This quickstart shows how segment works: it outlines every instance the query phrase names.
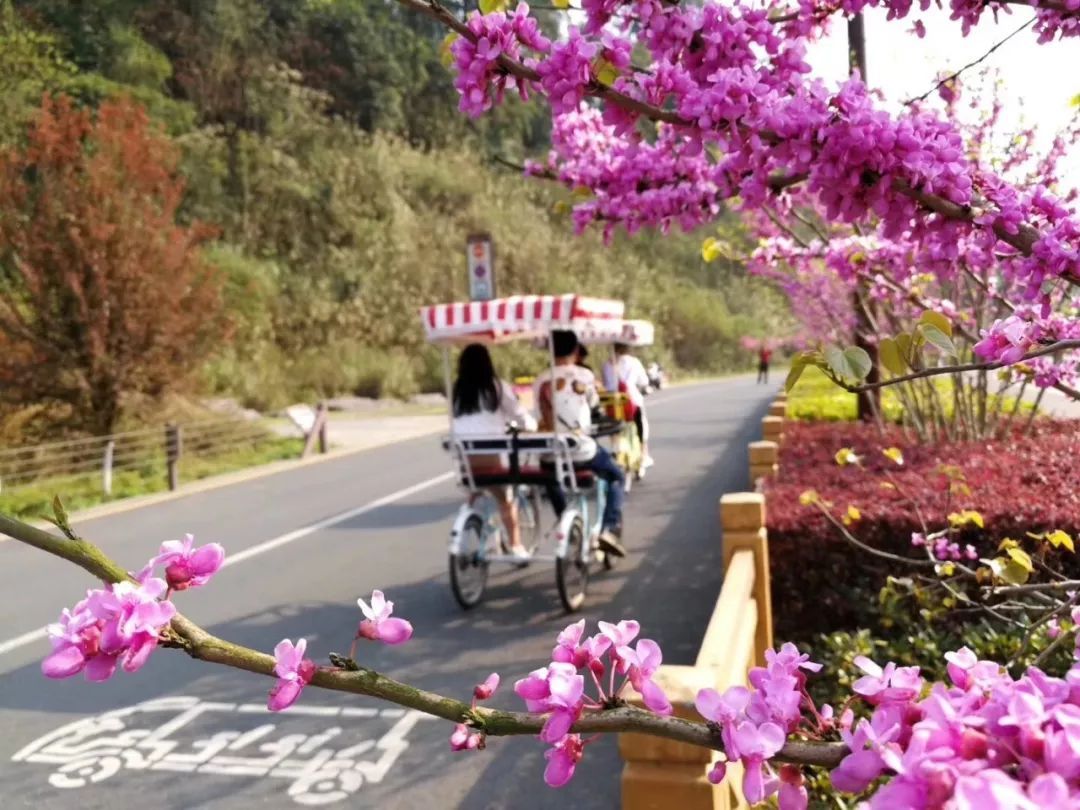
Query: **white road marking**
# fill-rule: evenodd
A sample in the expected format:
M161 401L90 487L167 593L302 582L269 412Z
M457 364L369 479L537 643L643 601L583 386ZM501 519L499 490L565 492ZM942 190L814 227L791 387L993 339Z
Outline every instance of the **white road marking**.
M336 514L312 524L252 546L227 557L223 567L237 564L304 538L336 524L358 517L453 479L455 473L447 472L394 492L361 506ZM25 633L0 643L0 656L47 637L46 628L40 628Z

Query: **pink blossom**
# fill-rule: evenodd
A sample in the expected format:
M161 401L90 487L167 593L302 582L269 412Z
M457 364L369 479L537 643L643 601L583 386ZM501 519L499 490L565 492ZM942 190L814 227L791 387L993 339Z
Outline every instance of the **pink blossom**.
M482 735L474 731L464 724L460 723L455 726L450 738L451 751L476 750L483 747L483 740Z
M157 645L160 633L177 612L171 602L159 600L167 590L166 583L144 571L137 582L127 581L88 591L87 596L70 611L64 610L58 623L49 626L48 631L53 651L43 662L42 671L47 677L61 678L84 672L88 681L103 681L111 677L118 665L128 672L135 672L143 666Z
M151 566L165 565L165 577L169 588L176 591L205 585L210 579L223 565L225 556L224 548L219 543L210 543L194 549L194 536L187 533L182 541L166 541L161 545L159 553L151 562Z
M306 639L299 639L295 646L288 638L278 643L274 650L275 663L274 672L278 679L276 684L270 691L267 706L272 711L281 711L289 707L297 700L305 686L310 682L316 671L316 666L312 660L303 657L306 650Z
M857 656L854 660L855 665L867 674L853 683L852 690L872 703L889 702L905 702L917 696L923 686L918 667L898 667L890 661L883 669L865 656Z
M551 787L561 787L569 782L573 776L577 765L582 759L585 744L577 734L568 734L556 742L551 749L545 752L545 757L548 761L544 774L544 780Z
M646 707L657 714L666 715L672 713L672 707L662 689L652 681L652 677L660 667L662 660L662 653L658 644L650 639L643 639L638 642L636 649L625 647L619 650L619 658L628 665L629 681L637 692L641 694Z
M498 687L500 680L498 673L492 673L482 682L474 687L474 697L477 701L481 701L489 699Z
M391 617L393 610L393 602L386 600L382 590L373 590L370 605L361 598L357 600L358 605L366 618L360 622L357 637L380 641L390 645L400 644L409 640L414 632L411 624L406 620Z

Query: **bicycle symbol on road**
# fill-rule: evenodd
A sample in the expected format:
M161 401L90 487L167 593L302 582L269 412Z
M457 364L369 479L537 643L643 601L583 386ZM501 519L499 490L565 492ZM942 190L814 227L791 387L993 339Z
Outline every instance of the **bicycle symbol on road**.
M260 723L245 730L223 730L192 738L193 725L200 719L229 714L239 717L267 716L266 705L204 702L194 697L175 696L151 700L70 723L30 743L12 756L13 761L60 766L47 778L52 787L77 790L103 781L125 769L271 778L289 780L288 795L298 804L314 806L339 802L357 792L365 782L380 783L409 745L405 737L425 715L412 710L294 706L282 715L274 715L275 723ZM361 719L371 722L330 726L315 734L277 733L279 726L301 717ZM380 738L365 738L378 721L389 721L389 728ZM190 742L174 738L184 729Z

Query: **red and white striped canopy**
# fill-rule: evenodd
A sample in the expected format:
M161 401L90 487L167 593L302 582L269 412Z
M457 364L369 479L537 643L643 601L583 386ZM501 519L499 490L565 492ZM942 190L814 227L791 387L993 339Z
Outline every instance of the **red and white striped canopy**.
M482 343L496 343L545 335L554 330L571 330L579 334L616 327L622 330L624 305L621 301L566 294L516 296L479 302L461 302L424 306L420 312L428 341L441 344Z
M581 342L588 345L621 343L630 346L648 346L654 343L654 328L651 322L644 320L623 320L619 319L591 325L578 333L578 337Z

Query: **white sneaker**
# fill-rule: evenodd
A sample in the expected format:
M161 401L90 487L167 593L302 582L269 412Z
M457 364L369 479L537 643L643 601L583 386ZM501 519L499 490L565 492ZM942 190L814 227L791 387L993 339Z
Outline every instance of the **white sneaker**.
M642 470L647 469L653 466L655 462L651 456L648 456L643 459L642 464Z
M527 564L531 559L532 555L530 551L523 546L516 547L512 547L509 551L509 555L519 562Z

